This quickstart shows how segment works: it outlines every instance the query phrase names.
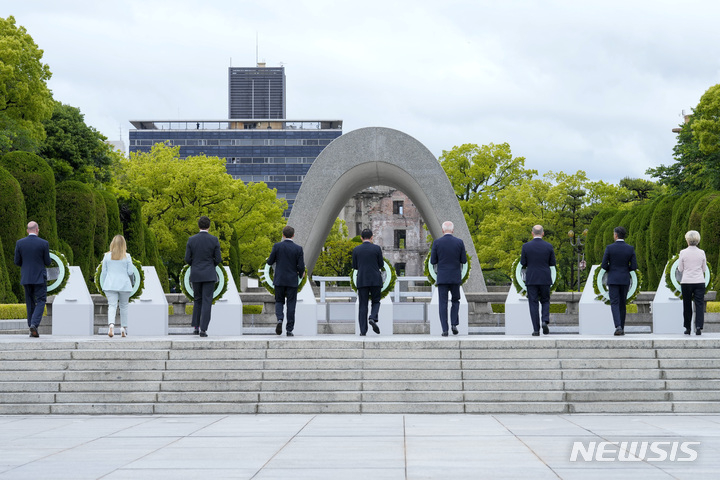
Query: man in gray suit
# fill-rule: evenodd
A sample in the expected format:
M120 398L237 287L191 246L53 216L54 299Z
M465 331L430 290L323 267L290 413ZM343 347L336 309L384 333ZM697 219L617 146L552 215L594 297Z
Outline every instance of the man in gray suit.
M45 267L51 265L48 242L38 236L39 227L36 222L32 221L27 224L27 236L17 241L14 256L14 264L21 267L21 284L24 286L27 312L27 321L31 337L39 338L38 328L42 318L46 301L47 291L47 271Z
M210 320L214 289L217 279L216 266L220 265L222 261L220 245L218 238L208 233L211 223L210 219L206 216L201 216L197 223L201 232L190 237L186 246L185 263L191 266L190 279L194 292L194 303L192 321L194 333L207 338L207 331Z
M361 336L366 336L368 325L368 304L369 296L372 300L372 305L369 320L370 325L375 333L379 335L378 317L380 302L381 290L383 282L381 273L384 269L384 261L381 248L372 243L373 235L371 229L364 229L361 233L362 243L353 249L352 256L352 268L357 270L357 279L356 283L359 306L359 327Z

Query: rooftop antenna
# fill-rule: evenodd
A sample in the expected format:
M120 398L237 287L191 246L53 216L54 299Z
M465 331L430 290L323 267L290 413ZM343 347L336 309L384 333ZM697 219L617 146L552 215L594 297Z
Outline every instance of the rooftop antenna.
M259 61L259 42L258 33L256 30L256 67Z

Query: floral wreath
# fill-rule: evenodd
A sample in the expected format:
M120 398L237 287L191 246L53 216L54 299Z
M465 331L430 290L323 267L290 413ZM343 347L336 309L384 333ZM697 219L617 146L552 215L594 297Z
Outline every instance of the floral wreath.
M57 268L59 273L57 279L47 282L47 293L50 294L57 295L66 287L70 274L68 262L64 254L55 250L50 250L49 254L51 259L51 266L47 268Z
M129 302L132 302L141 296L145 285L145 278L141 263L138 259L132 258L133 274L136 280L134 283L130 292ZM97 266L94 276L94 283L100 295L107 296L101 286L102 262Z
M390 292L394 290L395 285L397 277L395 270L392 266L388 259L383 258L384 262L384 268L385 278L382 286L381 293L381 299L385 298ZM350 278L351 287L353 291L357 292L356 280L357 276L357 270L353 269Z
M609 293L604 281L604 277L606 270L602 268L596 268L593 278L593 289L596 296L596 300L603 301L606 305L610 305ZM630 271L631 282L626 299L626 304L630 304L636 299L639 294L643 279L642 273L638 270Z
M523 267L520 263L520 256L513 263L511 269L511 278L517 292L523 296L527 296L527 290L525 282L522 276ZM559 283L559 277L556 266L550 266L552 284L550 289L551 293L555 291Z
M274 281L273 283L274 274L273 276L274 271L273 267L267 263L263 264L265 265L257 272L260 274L259 279L260 283L270 294L275 295ZM302 277L298 277L298 291L302 290L308 279L307 269L305 269L305 273Z
M435 285L437 278L437 274L434 268L432 268L430 262L432 249L427 255L424 261L424 274L427 278L430 285ZM461 279L461 285L465 283L468 280L471 268L471 256L466 253L467 257L467 260L465 264L463 264L461 271L462 278Z
M679 262L679 254L677 254L669 260L665 268L664 274L666 286L672 291L674 295L682 299L683 298L680 284L677 277ZM710 287L714 284L714 273L709 263L706 262L706 267L704 275L705 283L705 294L709 291Z
M224 295L228 287L228 276L226 271L222 265L217 265L215 269L217 277L216 284L213 294L213 304ZM190 280L191 266L186 264L182 269L180 273L180 287L183 294L191 301L195 301L193 288Z

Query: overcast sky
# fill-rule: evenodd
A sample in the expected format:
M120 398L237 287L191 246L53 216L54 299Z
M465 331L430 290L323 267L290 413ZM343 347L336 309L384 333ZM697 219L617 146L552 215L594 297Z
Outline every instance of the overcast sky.
M526 157L526 167L542 172L585 170L592 179L616 182L625 176L642 177L648 167L671 163L676 136L670 130L682 122L681 112L696 106L703 92L720 81L720 3L715 0L592 1L380 0L347 1L335 0L141 0L18 0L3 2L0 16L13 15L40 47L53 74L50 84L55 99L80 108L87 122L112 140L128 138L129 120L227 119L227 67L255 65L257 35L260 60L271 66L286 65L288 119L342 119L345 132L368 126L394 127L416 138L436 156L456 145L509 142L514 155Z

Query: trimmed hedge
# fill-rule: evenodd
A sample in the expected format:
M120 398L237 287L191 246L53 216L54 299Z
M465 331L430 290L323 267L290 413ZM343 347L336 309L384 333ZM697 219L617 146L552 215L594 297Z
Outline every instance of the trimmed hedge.
M706 191L706 194L698 198L694 206L691 211L688 221L687 230L695 230L699 232L701 231L702 224L702 220L706 207L716 198L720 195L720 192L712 191Z
M720 197L716 197L712 202L710 202L704 210L700 231L702 248L705 252L708 263L715 268L718 264L718 259L720 251ZM715 289L719 283L716 275Z
M26 319L27 315L26 304L9 303L11 304L0 304L0 319L6 320L21 319ZM44 311L44 315L47 315L47 305Z
M118 197L119 217L123 228L123 232L127 245L127 250L133 258L137 258L145 265L147 260L146 254L144 228L144 222L142 221L141 206L139 202L135 199L123 196Z
M156 238L154 234L144 223L144 233L146 257L144 265L155 267L157 273L164 292L169 294L169 281L166 267L160 257L157 246Z
M44 159L30 152L14 151L3 156L0 160L0 165L9 171L12 176L18 181L25 200L26 216L25 222L36 221L40 226L39 236L49 242L51 250L59 247L56 217L56 187L54 174L51 168Z
M65 241L71 247L73 254L73 263L80 267L89 289L93 283L95 268L94 250L96 213L94 194L92 189L87 185L77 181L65 181L57 184L57 211L58 233L60 239Z
M586 260L589 265L600 264L604 250L604 246L601 241L602 237L601 227L603 223L615 214L616 210L612 209L607 209L601 211L595 215L588 228L588 238L586 244Z
M95 210L96 220L94 238L94 264L98 264L101 260L105 252L109 250L108 225L107 212L103 195L101 194L99 190L93 189L94 200L95 204Z
M663 273L665 265L668 260L669 224L671 224L673 208L675 202L679 197L669 195L660 198L653 212L650 223L649 236L648 267L644 276L646 281L644 288L651 290L656 290Z
M2 241L0 238L0 304L7 303L13 303L17 301L17 299L13 293L12 288L5 263L2 259L4 258Z
M14 254L15 242L26 235L26 209L23 195L19 182L4 168L0 166L0 226L0 239L4 247L3 258L13 294L17 298L24 298L24 290L20 284L20 268L14 265Z
M119 209L117 199L112 193L106 190L98 190L98 191L102 197L105 204L107 217L107 226L108 244L115 235L123 233L122 223L120 222Z
M684 236L689 229L687 228L690 214L697 200L708 193L705 191L688 192L680 197L675 203L673 210L673 217L669 233L668 250L668 258L670 258L687 246Z

